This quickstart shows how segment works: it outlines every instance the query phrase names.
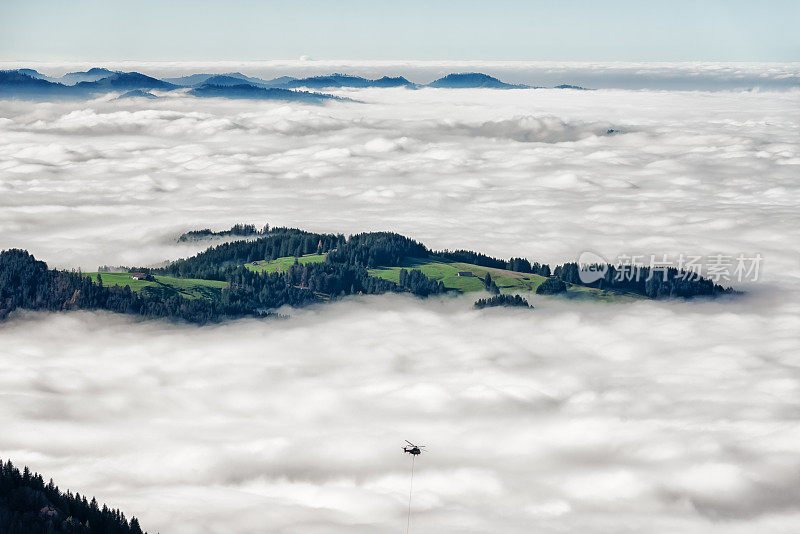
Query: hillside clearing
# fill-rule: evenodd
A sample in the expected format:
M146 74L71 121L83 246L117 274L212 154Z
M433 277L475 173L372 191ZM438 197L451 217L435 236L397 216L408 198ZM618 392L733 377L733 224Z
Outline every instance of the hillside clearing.
M370 275L398 283L401 269L419 269L426 276L434 280L443 282L447 289L463 293L485 291L483 280L488 272L502 293L526 293L535 292L537 288L546 278L540 275L520 272L434 258L417 258L407 260L403 265L368 269ZM325 261L325 254L308 254L300 257L289 256L270 260L263 260L244 264L248 270L267 273L286 272L296 261L301 264L317 263ZM645 297L612 290L601 290L567 283L568 290L563 296L567 298L609 301L637 300ZM462 276L468 272L473 276Z
M246 268L251 271L271 273L274 272L285 272L294 264L296 259L301 264L324 262L325 258L325 254L308 254L306 255L297 257L291 256L278 258L274 260L262 260L245 264Z
M152 293L159 294L164 297L179 296L186 298L205 298L212 299L221 297L221 290L227 286L227 282L222 281L199 279L187 279L157 275L153 276L153 280L134 280L129 273L99 273L105 286L129 286L132 291L145 291ZM96 282L98 278L98 273L84 273Z

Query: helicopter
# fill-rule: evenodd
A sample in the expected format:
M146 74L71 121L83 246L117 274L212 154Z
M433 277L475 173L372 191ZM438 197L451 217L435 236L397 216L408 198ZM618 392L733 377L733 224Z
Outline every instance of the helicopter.
M418 446L414 444L407 440L405 440L408 446L403 446L403 451L410 454L415 456L420 455L423 451L421 450L425 448L425 445Z

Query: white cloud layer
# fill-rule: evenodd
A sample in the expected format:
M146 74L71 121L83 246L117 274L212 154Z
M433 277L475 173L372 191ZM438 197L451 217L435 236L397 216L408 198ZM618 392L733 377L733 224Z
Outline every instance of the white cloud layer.
M157 323L131 323L124 317L83 313L32 317L5 325L0 333L3 372L0 376L0 452L53 476L63 485L88 493L140 517L149 529L173 534L275 532L395 532L405 526L410 460L400 449L404 439L424 441L429 451L416 461L413 532L668 532L707 533L792 532L800 522L797 400L800 384L795 358L800 348L800 307L753 296L743 303L583 305L538 300L536 311L470 311L468 298L424 301L389 296L349 301L299 312L292 320L272 322L243 321L216 327L180 327Z
M277 103L207 100L172 94L156 101L102 99L86 102L50 103L0 102L0 247L24 247L58 266L93 269L100 264L147 264L192 253L193 249L174 246L174 236L192 227L229 227L233 222L269 223L348 233L375 229L400 231L438 248L468 247L501 256L520 255L550 262L572 260L588 248L610 257L619 253L764 254L766 276L797 276L797 208L800 202L797 92L701 92L421 90L376 89L339 91L365 103L337 103L324 106L289 106Z
M408 462L398 448L407 437L429 443L430 453L419 460L414 532L795 532L800 519L798 392L798 256L800 200L797 91L749 92L405 90L339 90L363 102L314 106L211 100L169 94L158 100L39 103L0 100L0 248L25 247L54 266L92 269L101 264L147 264L190 254L200 246L175 244L177 234L198 227L226 228L237 222L297 226L319 231L394 230L438 248L469 248L500 256L518 255L550 263L575 259L583 249L604 254L763 254L763 278L741 302L639 304L608 307L537 299L535 312L471 311L469 298L423 302L388 295L303 311L287 322L240 322L201 329L88 314L36 316L0 325L0 453L140 517L148 529L165 533L334 532L394 532L404 527ZM781 66L773 76L792 75L792 66Z

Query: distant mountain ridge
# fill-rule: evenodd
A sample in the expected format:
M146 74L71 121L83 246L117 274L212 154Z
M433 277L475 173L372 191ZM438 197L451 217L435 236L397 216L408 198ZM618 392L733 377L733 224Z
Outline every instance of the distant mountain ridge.
M136 72L118 72L94 81L86 81L78 82L74 87L80 90L84 90L92 92L109 92L109 90L124 90L147 89L168 90L177 89L176 85Z
M136 89L127 92L117 97L117 100L122 99L134 98L138 98L157 99L158 97L150 92L144 91L140 89Z
M18 97L22 96L37 97L69 97L70 87L64 85L59 83L50 82L43 78L35 77L28 73L18 70L0 71L0 97Z
M566 84L562 84L554 87L554 88L559 89L566 89L581 90L583 91L588 90L592 90L583 87L574 85Z
M214 83L217 85L223 85L222 83L218 83L219 80L232 79L238 80L238 83L246 83L257 86L268 87L281 87L286 83L297 78L286 76L279 77L272 80L264 80L260 78L250 77L238 72L233 73L203 73L173 78L165 78L162 80L183 87L194 87L209 83ZM210 81L215 78L217 82Z
M92 68L84 72L76 72L68 73L56 80L50 79L50 81L57 81L66 85L73 85L80 82L94 82L115 74L115 71L112 71L105 68Z
M267 88L243 83L236 85L223 85L205 84L191 90L187 93L194 96L208 98L248 99L255 100L276 100L319 104L327 100L335 100L344 101L348 99L327 94L304 91L298 91L280 88Z
M160 79L137 72L113 71L99 66L83 71L71 72L59 77L51 77L29 68L0 71L0 98L57 99L93 98L106 93L116 92L125 93L124 97L139 96L150 98L156 96L143 94L152 90L163 91L183 90L194 96L205 97L293 101L318 103L325 100L347 100L330 94L305 91L297 89L320 90L342 88L398 88L417 89L426 87L452 89L539 89L525 84L511 84L484 73L451 73L425 85L416 84L401 76L384 76L373 79L348 74L338 73L301 78L283 76L268 80L248 76L239 72L225 73L201 73L178 77ZM585 90L575 85L563 84L555 87L561 89Z
M8 97L28 99L72 99L93 98L106 93L124 92L119 98L139 97L154 98L150 90L169 91L185 88L175 84L136 72L113 72L109 75L93 81L81 81L73 85L67 85L57 82L49 81L42 74L29 69L0 71L0 98ZM270 88L254 85L245 80L229 76L212 75L202 81L210 80L217 83L204 83L189 90L189 94L200 97L218 97L223 98L271 100L302 102L319 104L327 100L348 100L343 98L325 94L279 88Z
M308 88L319 89L345 87L356 88L379 87L418 87L413 83L401 76L394 77L384 76L378 79L370 79L359 76L338 73L302 78L283 76L268 80L248 76L238 73L210 74L197 74L176 78L165 78L164 81L186 87L198 87L206 84L219 85L237 85L245 83L258 87L291 89L300 88Z
M67 85L32 76L24 70L0 71L0 97L44 97L71 98L76 99L93 97L100 94L118 91L145 90L172 90L178 86L136 72L122 73L114 73L93 81L81 81L73 85Z
M441 88L480 88L503 89L528 89L530 86L519 84L508 84L494 77L481 73L456 73L449 74L430 83L428 87Z
M324 76L316 76L300 79L294 79L286 82L285 87L290 88L302 87L315 88L325 88L340 87L357 88L380 87L408 87L413 88L417 86L402 76L394 77L385 76L374 80L358 76L336 73Z
M49 78L33 69L29 69L26 68L22 69L17 69L17 73L18 72L22 74L25 74L34 78L41 79L47 79Z

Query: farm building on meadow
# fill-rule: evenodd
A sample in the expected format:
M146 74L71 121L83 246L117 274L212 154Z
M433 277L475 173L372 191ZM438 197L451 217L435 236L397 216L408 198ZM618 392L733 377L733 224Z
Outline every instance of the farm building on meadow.
M471 277L475 276L472 272L466 271L461 271L457 273L458 278L459 277Z
M134 280L146 280L147 276L146 274L142 273L130 273L130 277Z

